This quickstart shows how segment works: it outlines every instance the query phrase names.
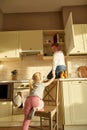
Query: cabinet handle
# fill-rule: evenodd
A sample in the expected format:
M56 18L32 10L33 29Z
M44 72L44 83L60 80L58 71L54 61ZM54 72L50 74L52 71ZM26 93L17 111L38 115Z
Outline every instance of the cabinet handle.
M80 51L76 51L79 53L80 53Z
M32 48L29 48L29 50L32 50Z
M78 83L83 83L80 81L78 81Z

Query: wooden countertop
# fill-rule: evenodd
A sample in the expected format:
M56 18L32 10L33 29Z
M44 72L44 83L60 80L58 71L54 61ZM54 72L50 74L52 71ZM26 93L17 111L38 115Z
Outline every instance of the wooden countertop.
M87 78L65 78L67 79L60 78L59 81L87 81Z

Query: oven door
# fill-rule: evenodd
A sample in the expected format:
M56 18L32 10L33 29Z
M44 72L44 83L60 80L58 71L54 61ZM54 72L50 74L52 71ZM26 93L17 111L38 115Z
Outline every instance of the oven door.
M0 101L12 101L13 89L13 83L9 82L11 83L6 82L8 83L0 83Z
M13 113L12 111L13 115L19 114L23 114L23 110L25 101L27 97L28 95L29 97L29 87L25 87L28 86L26 83L14 83L13 97L13 108L12 106Z

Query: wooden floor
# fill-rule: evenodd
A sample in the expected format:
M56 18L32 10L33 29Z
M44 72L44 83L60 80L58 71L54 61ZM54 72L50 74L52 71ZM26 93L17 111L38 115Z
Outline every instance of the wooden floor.
M0 127L0 130L22 130L22 127ZM30 128L28 129L30 130L34 130L36 129ZM60 128L59 130L61 130ZM38 129L37 128L37 130L38 130Z
M22 127L0 127L0 130L22 130ZM34 130L36 129L30 128L28 129L30 130Z
M0 130L21 130L21 127L0 127Z

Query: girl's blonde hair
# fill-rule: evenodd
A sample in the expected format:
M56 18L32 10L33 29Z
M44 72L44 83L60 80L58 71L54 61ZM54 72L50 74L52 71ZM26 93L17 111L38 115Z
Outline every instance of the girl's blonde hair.
M40 81L41 79L41 73L39 72L35 72L37 73L34 73L32 77L33 81L29 83L30 90L31 89L33 89L35 83Z
M37 82L41 80L41 73L39 72L37 72L33 74L32 78L34 82Z

